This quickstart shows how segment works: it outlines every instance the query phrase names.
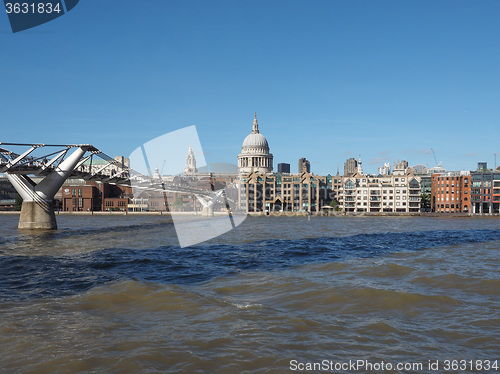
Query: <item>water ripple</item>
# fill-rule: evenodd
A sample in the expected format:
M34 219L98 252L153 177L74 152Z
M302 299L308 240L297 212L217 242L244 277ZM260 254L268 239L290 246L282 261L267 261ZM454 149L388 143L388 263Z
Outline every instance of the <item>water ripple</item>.
M341 237L331 237L288 240L272 239L237 245L200 245L196 247L181 248L174 246L164 246L148 249L113 248L80 254L52 256L48 255L29 256L25 255L0 255L0 298L6 300L68 295L78 293L100 284L122 279L134 279L173 284L182 284L202 282L220 276L251 270L269 270L282 269L312 263L329 263L355 258L372 258L395 252L416 251L432 248L500 240L500 230L439 230L412 232L364 234ZM48 247L55 236L49 236L45 243ZM55 237L67 235L62 232ZM85 229L78 233L83 235Z

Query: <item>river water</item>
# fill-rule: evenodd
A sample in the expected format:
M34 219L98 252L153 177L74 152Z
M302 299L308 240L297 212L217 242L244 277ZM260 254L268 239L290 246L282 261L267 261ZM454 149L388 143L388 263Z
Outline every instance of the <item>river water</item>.
M0 373L287 373L296 372L362 372L417 373L499 372L493 367L500 356L500 219L493 217L452 218L446 217L249 217L240 226L224 235L193 247L179 248L171 219L163 216L77 216L58 216L59 231L55 232L26 233L17 231L17 216L0 216ZM447 360L467 360L462 368L446 368ZM360 359L365 366L345 366Z

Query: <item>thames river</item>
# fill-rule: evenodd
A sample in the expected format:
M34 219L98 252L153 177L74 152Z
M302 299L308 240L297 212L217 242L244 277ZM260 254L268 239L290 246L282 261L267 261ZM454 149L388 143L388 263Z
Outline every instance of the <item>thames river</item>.
M247 218L240 226L224 235L193 247L179 248L171 219L165 216L58 216L59 231L53 232L27 233L17 231L17 216L0 214L0 373L287 373L296 372L366 372L370 364L386 373L494 372L495 361L500 359L500 219L496 217L263 217Z

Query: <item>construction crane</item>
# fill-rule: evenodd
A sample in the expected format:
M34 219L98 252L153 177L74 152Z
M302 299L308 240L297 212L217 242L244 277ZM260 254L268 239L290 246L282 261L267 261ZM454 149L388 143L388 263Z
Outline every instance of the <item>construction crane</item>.
M440 166L441 163L438 163L437 158L436 158L434 150L431 148L432 153L436 164L436 166Z
M163 174L164 169L166 161L166 158L163 162L162 168L161 169L160 176L164 175Z

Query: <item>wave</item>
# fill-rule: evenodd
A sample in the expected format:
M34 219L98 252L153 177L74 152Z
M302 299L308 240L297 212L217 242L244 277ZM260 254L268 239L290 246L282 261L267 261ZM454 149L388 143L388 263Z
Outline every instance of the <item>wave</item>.
M284 240L274 239L236 245L213 245L205 244L193 247L181 248L174 246L164 246L148 249L113 248L86 253L53 256L49 255L0 255L0 298L5 300L68 295L78 293L107 282L126 279L173 284L186 284L203 282L222 275L229 275L245 271L266 271L283 269L306 264L339 262L355 258L372 258L396 252L419 251L437 247L445 247L469 243L479 243L500 240L500 230L441 230L413 232L364 234L341 237L309 238L296 240ZM103 228L99 230L134 230L145 225L132 225L118 228ZM404 274L405 268L395 267L390 271ZM76 230L79 236L84 236L87 230ZM69 235L65 232L56 235Z

